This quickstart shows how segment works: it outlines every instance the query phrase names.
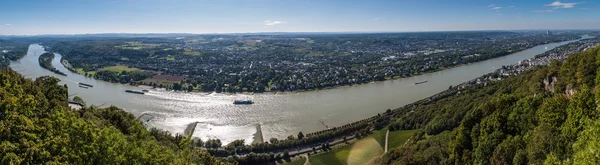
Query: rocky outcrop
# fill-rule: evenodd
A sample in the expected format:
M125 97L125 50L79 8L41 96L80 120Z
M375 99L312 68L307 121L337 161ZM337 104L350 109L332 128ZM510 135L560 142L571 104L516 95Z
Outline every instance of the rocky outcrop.
M569 84L568 86L567 84L565 91L566 97L570 99L574 97L572 96L574 96L576 92L573 88L573 84Z
M555 77L548 77L543 80L544 88L546 90L552 92L554 92L554 87L557 81L557 78Z

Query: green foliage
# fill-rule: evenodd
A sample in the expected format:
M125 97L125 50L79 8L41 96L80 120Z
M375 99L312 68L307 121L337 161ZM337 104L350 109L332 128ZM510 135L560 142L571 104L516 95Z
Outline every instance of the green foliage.
M110 82L117 83L132 83L140 81L153 76L153 73L144 71L136 70L129 71L125 70L120 71L108 70L99 70L94 74L94 78Z
M388 139L388 149L390 150L397 147L401 146L418 130L402 130L398 131L390 131ZM384 146L385 144L385 143L381 145Z
M73 99L73 101L81 104L85 106L86 104L84 100L80 97L79 96L75 96Z
M553 62L548 66L535 68L519 75L505 80L491 83L486 86L473 86L463 90L460 95L448 95L433 101L402 108L396 111L411 113L401 113L398 120L389 126L402 129L413 128L423 128L423 131L416 132L407 144L392 150L383 156L383 163L414 164L599 164L600 132L599 112L600 88L600 74L597 74L600 66L600 46L587 51L573 54L563 63ZM541 81L555 76L557 80L553 90L547 89Z
M153 130L149 131L130 114L116 107L101 109L86 107L76 112L67 107L67 88L57 85L58 79L51 77L40 77L34 81L24 78L13 70L0 71L0 156L1 164L220 164L219 160L212 157L207 152L190 148L191 142L188 138L179 138Z
M600 153L600 120L593 121L588 119L583 122L587 125L584 130L580 133L577 140L573 146L574 152L573 156L574 164L600 164L600 155L597 154Z
M66 74L58 70L52 65L52 61L55 55L52 53L50 53L46 52L48 53L43 53L43 54L39 56L39 64L41 67L51 71L57 74L64 76L66 76Z

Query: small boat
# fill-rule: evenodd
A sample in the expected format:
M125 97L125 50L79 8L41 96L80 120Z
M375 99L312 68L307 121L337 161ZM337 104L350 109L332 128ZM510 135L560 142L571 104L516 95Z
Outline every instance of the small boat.
M236 100L235 99L234 104L252 104L255 103L251 100Z
M80 85L78 86L81 88L88 89L88 86Z
M89 84L83 83L81 83L80 81L79 85L82 86L92 87L94 86Z
M426 83L429 81L426 80L425 81L417 82L416 81L415 85Z
M125 92L137 94L144 94L144 92L140 91L130 90L126 90Z

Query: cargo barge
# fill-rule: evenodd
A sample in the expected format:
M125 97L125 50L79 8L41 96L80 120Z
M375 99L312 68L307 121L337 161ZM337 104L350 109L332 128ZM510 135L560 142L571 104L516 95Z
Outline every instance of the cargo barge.
M146 94L144 92L140 91L130 90L126 90L125 92L137 94Z
M417 82L416 81L415 85L426 83L429 81L426 80L425 81Z
M236 100L235 99L234 104L252 104L255 103L251 100Z
M89 84L83 83L81 83L80 81L79 85L82 86L92 87L94 86Z

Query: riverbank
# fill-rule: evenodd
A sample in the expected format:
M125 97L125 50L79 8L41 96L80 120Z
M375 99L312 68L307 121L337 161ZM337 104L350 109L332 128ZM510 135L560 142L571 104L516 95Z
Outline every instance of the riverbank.
M472 80L450 88L437 94L405 106L389 111L395 114L390 116L395 116L399 113L411 113L409 110L416 106L430 103L441 99L458 95L462 92L466 92L495 83L500 79L490 78L490 74L498 72L502 69L500 69ZM529 66L518 72L513 72L516 74L511 74L508 76L513 76L533 68L537 65L548 65L549 63L541 63L538 61L547 61L548 57L553 57L552 60L564 60L570 55L579 51L588 49L597 45L599 41L590 41L575 43L572 45L566 45L566 48L561 47L561 49L555 48L547 52L551 56L536 56L532 58L523 60L521 60L526 62L520 62L512 65L506 68L516 68L513 66ZM387 152L388 147L395 148L405 143L415 131L395 131L390 133L387 129L383 129L370 133L368 137L371 137L378 141L381 146L385 147L382 152ZM354 156L348 156L355 147L350 148L346 147L345 149L332 151L335 156L329 153L316 155L315 159L317 163L320 160L327 160L323 162L332 162L335 160L345 162L347 158L349 162L369 162L373 156L358 156L366 154L356 151ZM340 141L343 136L345 142L348 135L343 135L341 136L329 137L335 140L330 144L335 147L338 143L335 141ZM302 149L297 149L297 152L292 153L291 155L303 154L309 152L310 144L308 146ZM349 159L349 157L364 157L367 159ZM372 145L374 144L364 144L358 145L363 147ZM388 142L388 136L393 136L393 140ZM306 137L314 136L314 133L309 133ZM340 153L347 156L339 157ZM404 140L398 141L394 139L406 139ZM503 71L512 72L510 69L506 70ZM383 116L389 115L387 111ZM350 139L356 138L351 135ZM319 146L312 150L319 149ZM328 131L330 130L324 130L318 132ZM382 132L386 132L383 137ZM322 147L321 150L327 150ZM360 151L364 149L356 149ZM528 64L523 63L528 62Z
M67 76L66 74L56 69L51 63L51 61L55 58L54 54L50 53L43 53L43 54L39 56L38 61L39 65L43 68L55 73L59 75L66 76Z
M282 91L280 90L272 90L268 89L264 91L260 92L227 92L229 91L224 92L206 91L197 91L197 93L213 93L240 94L273 93L288 92L292 93L309 92L317 92L323 90L328 90L341 88L348 87L360 86L366 84L382 82L391 81L402 79L406 79L427 74L430 74L450 69L472 64L497 58L499 58L519 53L526 50L542 45L547 45L545 44L538 45L533 45L516 50L510 50L498 56L493 56L490 58L484 58L478 59L464 63L459 63L455 65L441 67L433 69L430 69L424 72L420 72L413 74L409 74L409 76L391 76L385 77L381 80L375 80L368 82L360 83L356 83L337 85L329 86L321 88L300 89L296 90L291 90L287 89ZM69 66L64 66L74 73L81 74L76 68L69 68ZM571 40L567 41L563 41L553 42L556 43L574 41L577 40ZM587 36L582 36L579 40L583 39ZM181 90L181 91L185 92L185 90ZM188 89L184 87L183 89ZM143 80L138 82L145 81ZM193 90L196 91L196 89Z
M510 65L527 58L546 52L545 46L550 49L567 43L567 42L543 45L511 55L471 64L413 77L395 80L370 83L349 87L341 87L323 92L301 92L293 93L287 92L275 94L227 94L187 93L162 90L152 90L145 95L133 95L123 92L128 89L141 90L141 88L95 80L81 75L69 72L56 58L53 62L56 68L67 73L69 77L58 76L62 84L75 85L79 82L93 84L94 88L87 89L75 88L69 88L69 93L76 93L90 104L98 105L103 104L118 106L136 115L145 113L150 114L156 118L144 123L150 127L154 127L168 131L174 134L183 134L190 123L200 121L193 136L204 139L212 139L219 138L225 144L238 139L244 139L248 142L252 142L256 131L256 124L261 123L262 133L265 139L275 138L284 139L290 135L296 136L299 132L316 132L325 129L321 121L330 126L339 126L361 120L368 116L373 116L386 110L413 104L418 101L436 95L452 86L456 86L464 82L479 77L505 65ZM38 66L36 56L44 52L39 45L31 45L28 55L23 59L21 63L11 62L11 67L30 78L34 78L54 74ZM234 99L252 99L256 104L250 105L238 106L231 104ZM414 83L428 79L428 83L414 85ZM57 53L57 58L62 57Z

